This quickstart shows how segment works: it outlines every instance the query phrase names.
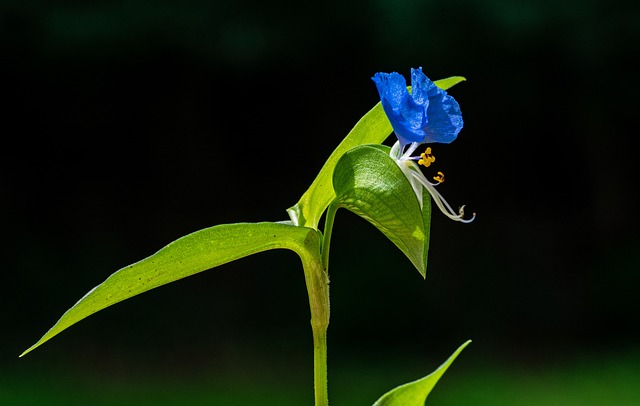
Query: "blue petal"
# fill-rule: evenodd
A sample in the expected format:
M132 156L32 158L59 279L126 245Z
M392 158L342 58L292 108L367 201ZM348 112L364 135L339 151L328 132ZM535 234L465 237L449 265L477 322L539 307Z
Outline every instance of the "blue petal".
M378 73L372 78L375 82L380 95L382 102L388 104L389 107L394 110L404 103L409 96L406 87L406 82L403 76L395 72L391 73Z
M425 106L417 105L406 88L406 82L403 76L394 72L389 74L385 73L377 73L372 79L376 84L381 100L384 109L401 144L405 145L412 142L421 142L427 134L423 131L426 112Z
M436 86L427 77L422 71L421 66L417 69L411 69L412 97L416 103L428 107L429 103L428 92L431 88Z
M462 114L459 105L455 99L447 94L447 92L434 85L428 90L428 95L430 103L426 113L429 118L429 122L425 129L426 136L423 142L428 143L449 143L455 140L463 125Z

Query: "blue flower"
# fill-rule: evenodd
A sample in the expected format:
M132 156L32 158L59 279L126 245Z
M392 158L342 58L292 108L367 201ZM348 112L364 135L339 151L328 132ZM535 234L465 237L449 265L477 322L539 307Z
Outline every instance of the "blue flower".
M449 143L455 140L463 125L461 113L458 103L443 90L439 88L419 68L411 70L412 93L408 91L404 77L397 73L376 73L372 79L376 84L384 110L391 123L398 140L391 149L390 156L398 165L409 181L422 208L423 188L427 190L442 213L453 220L465 223L475 220L475 212L471 218L465 218L464 205L456 211L435 188L444 182L444 173L438 172L433 178L436 182L429 181L421 171L419 165L429 167L435 160L430 146L419 156L411 156L422 143Z
M378 90L384 110L391 123L397 137L400 142L402 151L407 144L416 143L449 143L455 140L463 126L463 122L459 106L455 99L439 88L422 72L422 68L411 69L412 94L407 89L406 82L403 76L395 72L391 73L376 73L373 78Z

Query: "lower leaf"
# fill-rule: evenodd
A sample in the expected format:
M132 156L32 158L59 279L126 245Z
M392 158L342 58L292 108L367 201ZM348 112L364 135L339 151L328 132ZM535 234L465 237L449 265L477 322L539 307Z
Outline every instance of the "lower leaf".
M375 402L373 406L424 406L426 399L438 381L448 368L462 351L471 341L469 340L458 348L442 365L429 375L416 381L402 385L394 389L382 396L379 400Z

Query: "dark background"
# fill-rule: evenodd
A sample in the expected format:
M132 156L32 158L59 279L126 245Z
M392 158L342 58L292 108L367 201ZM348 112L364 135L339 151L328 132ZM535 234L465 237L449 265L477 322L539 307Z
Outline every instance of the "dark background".
M419 373L427 372L469 337L475 341L456 365L469 362L468 376L475 376L494 364L552 371L572 359L605 359L614 353L626 360L639 352L640 239L638 213L637 106L640 3L613 1L384 1L232 1L3 2L0 6L0 63L3 145L0 151L0 201L2 240L2 375L19 378L28 393L32 376L73 374L99 377L96 392L105 391L106 382L191 382L209 374L235 381L281 383L311 393L311 339L304 279L296 256L288 252L266 252L161 288L94 315L20 361L15 357L44 333L70 305L115 270L148 255L186 233L221 223L286 219L285 209L297 201L335 146L379 98L371 77L377 71L408 73L419 65L432 80L459 74L468 79L450 90L462 107L465 126L456 143L434 147L438 168L448 176L442 191L453 205L465 204L479 215L472 225L455 224L434 211L428 276L425 283L399 251L369 224L345 211L338 214L332 246L332 314L329 342L332 394L354 390L339 379L343 370L385 369L395 362ZM392 374L385 383L402 383ZM375 387L374 396L389 388ZM78 382L64 378L71 389Z

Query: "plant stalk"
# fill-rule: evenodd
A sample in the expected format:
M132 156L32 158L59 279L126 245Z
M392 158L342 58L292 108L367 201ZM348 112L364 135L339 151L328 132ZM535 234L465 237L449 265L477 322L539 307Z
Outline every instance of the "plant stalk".
M305 275L305 280L307 288L311 313L311 323L313 335L314 355L314 384L315 406L328 406L327 365L327 330L329 322L329 279L323 264L320 243L318 239L311 244L309 241L301 257Z
M328 388L327 365L327 341L326 336L327 329L313 327L314 353L314 386L315 406L328 406Z

